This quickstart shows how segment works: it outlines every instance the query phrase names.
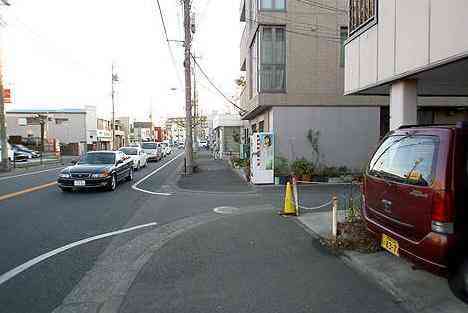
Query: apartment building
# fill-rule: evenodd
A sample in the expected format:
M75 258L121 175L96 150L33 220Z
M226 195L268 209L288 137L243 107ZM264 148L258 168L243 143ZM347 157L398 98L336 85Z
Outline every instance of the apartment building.
M243 115L246 126L243 132L243 140L247 142L249 134L259 131L275 132L275 155L292 160L302 157L311 158L312 150L307 135L310 129L320 131L319 148L323 165L346 166L355 169L362 168L370 152L377 143L381 135L381 121L386 114L387 99L381 96L365 97L360 96L344 97L345 52L343 45L348 35L347 0L300 1L296 0L242 0L240 12L241 22L245 23L240 46L240 68L246 79L246 86L240 97L240 105L248 112Z
M394 129L404 124L452 123L468 119L468 38L466 34L468 23L466 16L468 9L468 2L464 0L351 0L349 8L350 24L350 36L345 45L346 64L345 69L345 94L350 95L383 95L390 96L390 128Z
M185 117L171 117L173 118L168 118L165 123L165 128L170 141L170 142L175 143L185 143L186 132L185 131Z

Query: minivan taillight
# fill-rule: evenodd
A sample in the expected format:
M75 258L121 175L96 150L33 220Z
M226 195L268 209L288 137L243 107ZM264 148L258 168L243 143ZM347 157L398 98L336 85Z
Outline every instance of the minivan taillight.
M453 233L454 209L454 201L452 192L442 191L435 191L433 199L432 216L432 230L436 232L442 233L449 234Z

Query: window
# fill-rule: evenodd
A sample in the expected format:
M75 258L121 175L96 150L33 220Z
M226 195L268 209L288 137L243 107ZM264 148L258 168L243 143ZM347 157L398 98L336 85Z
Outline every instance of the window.
M286 0L259 0L260 2L260 9L263 10L269 10L284 11L286 8Z
M55 121L56 125L60 125L68 121L70 119L66 118L55 118Z
M343 67L345 66L345 41L347 40L348 36L348 27L341 27L340 30L340 66Z
M349 16L350 16L349 20L350 34L354 33L364 26L371 22L376 20L376 0L350 0L349 7Z
M27 118L18 118L18 126L26 126L27 124Z
M252 134L257 132L257 126L258 125L255 124L251 125Z
M264 121L260 121L259 124L259 132L264 132Z
M427 186L431 184L433 180L433 174L438 145L438 138L431 136L391 136L382 144L373 157L370 163L368 173L372 175L395 181L414 185Z
M285 88L285 58L286 44L285 31L284 27L263 27L261 30L259 65L259 83L261 92L284 92Z
M258 88L258 71L257 67L258 67L257 57L258 53L257 46L257 36L253 41L252 45L251 45L249 53L250 55L250 59L249 80L249 99L251 99Z

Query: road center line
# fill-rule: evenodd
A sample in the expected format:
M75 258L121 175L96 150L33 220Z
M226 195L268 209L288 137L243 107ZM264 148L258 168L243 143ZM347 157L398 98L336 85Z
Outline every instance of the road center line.
M16 192L11 193L1 196L0 197L0 201L1 201L18 196L28 193L40 190L56 185L58 183L55 181L53 182L48 183L38 186L29 188Z
M0 181L6 180L9 179L21 177L25 176L29 176L42 173L56 170L65 168L63 167L57 167L53 168L39 171L25 173L11 176L1 177L0 176Z
M90 242L109 237L152 226L156 226L158 224L155 222L146 224L140 225L107 233L84 239L71 243L41 255L22 264L5 273L0 276L0 285L11 279L24 271L37 264L51 257L73 248Z
M153 171L132 185L132 189L142 192L154 195L159 195L168 196L172 195L169 193L160 193L149 191L144 189L138 188L138 185L142 183L152 176L157 173L183 155L186 152L182 152L167 162L163 165Z

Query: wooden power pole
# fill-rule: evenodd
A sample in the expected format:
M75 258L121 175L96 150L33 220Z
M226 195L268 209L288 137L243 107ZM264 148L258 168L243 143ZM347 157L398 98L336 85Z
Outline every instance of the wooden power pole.
M191 0L183 0L184 16L185 46L185 58L184 62L185 72L185 96L186 104L185 108L186 112L186 121L185 125L186 137L185 145L186 171L186 175L189 175L193 173L193 148L192 125L192 118L191 73L191 45L192 41L191 26Z
M2 66L0 63L0 135L1 157L1 171L8 172L10 168L8 156L8 146L7 139L6 124L6 120L4 104L4 98L3 77L1 72Z

